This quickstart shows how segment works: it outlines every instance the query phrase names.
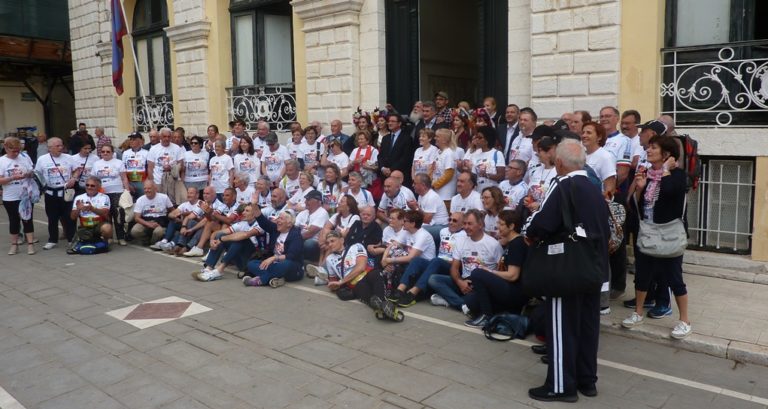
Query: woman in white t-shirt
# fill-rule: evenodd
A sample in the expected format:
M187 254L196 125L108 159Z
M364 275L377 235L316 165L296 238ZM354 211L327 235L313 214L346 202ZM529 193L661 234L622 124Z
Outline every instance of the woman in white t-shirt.
M488 126L484 126L477 129L473 139L475 150L465 154L463 166L464 170L468 170L477 175L478 179L476 190L480 192L486 187L491 186L497 186L500 181L504 179L504 155L494 148L496 140L495 130Z
M361 174L353 171L349 173L348 186L345 193L353 197L360 207L375 207L375 202L371 193L362 187L363 182L363 178Z
M8 216L9 222L10 244L9 255L17 254L19 237L22 224L28 245L28 254L34 254L34 224L31 216L27 221L20 217L19 209L24 193L24 186L29 185L32 180L34 167L29 157L21 155L21 144L19 139L14 137L6 137L4 141L4 149L6 154L0 157L0 186L2 186L2 200Z
M413 157L413 162L411 172L412 179L415 179L415 174L424 173L432 177L434 170L434 165L439 153L438 148L431 144L435 136L435 132L430 129L426 128L419 131L418 142L419 140L420 147L415 150Z
M343 152L341 143L338 139L334 139L329 144L328 151L322 155L321 164L324 167L334 164L338 166L341 173L342 178L346 177L348 172L348 168L350 161L349 156L344 152Z
M325 224L318 236L318 241L321 251L321 255L320 260L324 260L328 252L326 237L329 232L336 231L340 233L342 239L344 239L353 223L360 220L359 211L357 203L353 197L348 195L343 195L339 201L337 211Z
M222 195L225 189L232 186L232 179L234 172L234 165L231 157L225 153L225 142L217 141L214 146L216 156L212 158L209 163L209 185L213 186L219 199L222 200Z
M235 173L245 173L248 177L248 182L249 186L255 186L255 184L261 174L261 163L255 152L252 139L245 134L241 139L233 159Z
M390 264L401 265L406 265L418 256L428 260L433 259L436 255L436 248L434 239L431 234L422 228L423 218L423 212L412 210L407 210L404 216L404 229L406 233L404 246L407 252L407 256L400 256L390 257L391 252L386 250L382 259L381 264L385 267Z
M338 201L343 194L346 184L341 179L339 167L334 164L330 164L325 169L325 175L323 180L317 185L317 189L322 195L322 203L324 208L331 214L335 213L336 209L338 205Z
M435 139L439 152L435 162L434 171L432 177L432 186L443 201L450 201L453 196L456 192L456 179L457 175L456 168L456 138L454 132L448 129L437 129Z
M95 162L91 170L92 176L98 177L101 181L101 186L105 194L109 197L110 203L110 219L116 233L118 241L120 245L127 245L125 238L125 216L124 209L119 206L120 197L123 192L130 189L124 164L121 160L114 158L114 147L110 144L105 144L100 148L99 153L101 159Z
M498 224L497 224L499 213L503 210L506 205L504 194L499 187L494 186L484 188L481 197L485 213L484 221L485 227L484 231L488 234L495 238L499 238L498 231Z
M192 187L198 190L200 198L202 196L202 190L207 186L209 176L208 172L209 152L202 149L204 141L200 136L193 136L190 140L191 150L185 152L183 157L182 176L185 187L189 188Z
M80 171L80 175L78 179L78 182L75 188L77 196L85 192L85 181L90 176L93 165L95 163L99 160L99 156L93 152L94 148L90 140L85 139L78 153L71 156L71 159Z
M525 206L532 212L538 209L539 205L546 195L550 187L551 182L557 174L554 164L555 155L557 144L550 136L545 136L538 142L537 151L540 160L540 164L530 169L527 176L529 184L528 192L524 200Z
M309 126L304 129L304 134L305 142L303 146L304 148L304 170L310 171L312 173L321 176L322 172L319 168L321 157L325 151L325 145L321 142L317 141L318 134L316 128Z
M304 161L305 156L305 152L309 151L309 146L304 140L304 136L302 130L299 128L297 128L292 131L292 137L290 141L285 145L291 159L299 160Z
M304 171L299 174L299 189L291 196L286 204L287 209L292 209L297 214L305 209L305 196L311 191L315 190L313 186L314 177L309 171Z
M602 182L603 193L606 198L612 198L616 187L616 160L613 155L602 147L607 139L605 129L599 124L595 122L586 122L582 128L581 140L586 152L586 164L591 167Z
M370 145L370 136L368 132L364 131L358 131L355 135L358 148L353 149L350 155L350 163L348 167L349 172L357 172L361 174L363 178L363 187L368 188L377 176L378 166L378 150L374 147Z
M246 204L251 202L253 196L256 191L253 185L249 183L250 180L248 175L245 173L236 173L233 178L233 184L235 188L236 192L236 202L240 204Z

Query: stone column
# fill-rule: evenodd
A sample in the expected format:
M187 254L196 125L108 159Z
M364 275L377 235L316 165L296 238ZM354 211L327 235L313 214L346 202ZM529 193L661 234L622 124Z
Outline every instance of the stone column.
M326 124L333 119L341 119L345 124L347 129L351 129L351 116L361 102L360 93L361 86L360 69L360 11L364 0L293 0L291 4L295 13L303 20L305 37L308 105L308 120L321 120Z
M595 117L602 106L617 106L619 91L621 13L619 0L609 0L598 2L559 2L551 0L531 0L531 52L532 56L531 79L532 84L531 103L541 119L556 118L566 111L587 110Z
M177 24L165 29L176 58L176 76L173 80L178 91L173 95L174 103L174 121L176 125L183 124L188 134L204 135L209 124L211 116L209 102L209 91L207 85L208 69L207 65L208 57L208 39L211 23L203 19L202 2L195 7L190 7L188 2L180 2L175 3L186 3L185 7L181 9L177 8L176 19ZM195 18L200 18L201 20L186 22Z

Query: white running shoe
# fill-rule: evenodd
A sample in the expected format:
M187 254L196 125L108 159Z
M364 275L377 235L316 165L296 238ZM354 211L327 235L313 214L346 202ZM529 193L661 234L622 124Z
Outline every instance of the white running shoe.
M49 250L55 248L57 245L57 243L55 243L47 242L43 247L44 250Z
M471 312L469 308L466 304L462 304L461 309L464 315L470 318L471 318Z
M691 325L683 321L679 321L675 326L671 332L671 337L677 339L683 339L691 333L692 329Z
M436 293L435 293L431 295L430 300L431 304L435 306L440 306L449 307L449 304L443 297Z
M635 313L637 312L632 312L632 314L627 318L622 321L622 326L625 328L632 328L641 325L643 322L644 317L642 315Z
M200 247L194 246L188 251L184 253L183 252L183 256L188 257L194 257L198 256L198 257L203 255L203 251Z
M204 270L194 276L199 281L203 281L205 282L214 281L222 278L222 276L216 268L211 270Z
M307 264L305 268L306 274L309 278L321 277L321 279L327 280L328 274L325 268L321 266L319 266L312 264Z
M324 286L328 284L328 280L325 280L318 276L315 276L314 279L314 285L317 286Z
M174 248L175 247L175 243L173 241L169 241L169 242L159 244L160 249L164 251L168 251Z
M150 249L157 250L162 250L164 245L168 243L169 242L165 239L163 239L149 246Z

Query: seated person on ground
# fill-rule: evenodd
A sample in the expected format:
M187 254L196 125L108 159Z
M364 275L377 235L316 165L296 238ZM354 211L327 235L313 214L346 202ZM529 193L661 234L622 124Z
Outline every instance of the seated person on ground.
M339 231L330 231L327 236L329 253L325 261L325 269L327 272L327 285L330 290L336 292L339 297L345 300L354 298L352 291L357 283L368 273L368 256L363 245L359 243L355 243L345 249L343 239ZM315 278L324 278L319 275Z
M449 276L435 274L429 278L428 284L431 289L446 301L449 306L462 310L465 314L469 314L469 309L464 303L463 296L472 291L472 273L479 268L491 271L495 270L502 255L502 249L498 241L484 232L483 212L476 209L471 209L466 212L464 219L464 230L467 236L458 240L452 254L451 268Z
M85 186L86 192L76 197L73 202L73 207L70 213L70 217L74 220L80 220L80 226L76 232L75 241L81 243L92 243L100 241L106 242L112 238L113 231L112 226L109 222L110 201L108 196L99 192L101 185L99 177L91 176L86 179Z
M431 235L422 227L423 219L423 215L420 211L410 210L405 213L405 219L404 228L407 233L404 248L408 253L404 256L390 256L386 251L382 259L381 264L385 267L390 264L400 265L404 271L411 262L421 262L416 260L420 259L425 261L434 259L436 251L434 241ZM395 289L388 300L395 302L402 307L407 307L416 303L414 292L404 293Z
M197 224L198 218L194 211L198 206L198 190L195 186L187 188L187 201L182 203L175 209L168 214L169 222L162 240L149 247L155 250L162 250L175 255L180 255L188 250L184 247L191 235L196 234L193 245L196 244L201 232L202 225L194 230L190 230ZM212 187L208 187L214 198L215 192ZM193 215L188 221L186 217Z
M202 202L200 205L203 212L203 217L207 220L203 228L203 231L197 245L191 247L189 251L182 254L186 257L198 257L204 255L203 248L209 241L214 232L236 222L239 217L237 210L240 207L236 200L236 189L229 187L223 191L223 201L215 200L209 205L207 201Z
M256 220L270 238L269 247L273 249L273 255L263 260L252 260L248 263L246 276L242 279L245 286L269 286L275 288L283 285L287 281L299 281L304 275L303 265L304 261L302 231L299 227L295 226L295 219L291 210L284 210L277 214L274 223L263 215L257 207L252 209L256 215Z
M139 198L134 205L134 220L136 223L131 230L131 234L133 238L142 240L142 244L146 246L161 240L165 232L165 228L168 224L168 213L174 207L168 196L162 193L158 193L156 184L151 180L144 181L144 195Z
M377 265L380 265L381 257L389 245L394 242L404 244L407 238L407 233L404 229L404 219L405 211L401 209L392 209L389 214L389 225L383 229L380 243L372 246L370 244L368 247L369 254L377 258Z
M318 244L321 250L321 254L320 259L322 263L329 251L326 239L327 234L331 231L338 231L344 240L350 228L356 221L360 220L358 206L353 196L343 195L338 202L337 212L328 220L318 236Z
M320 192L314 190L306 195L306 209L301 212L296 216L295 223L301 230L301 236L304 241L303 246L303 251L307 262L317 265L320 261L320 248L317 240L319 233L329 219L328 213L322 206L322 196Z

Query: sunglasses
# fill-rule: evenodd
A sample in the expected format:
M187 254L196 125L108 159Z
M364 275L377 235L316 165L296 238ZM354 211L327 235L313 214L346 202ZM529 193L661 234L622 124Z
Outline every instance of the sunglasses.
M93 184L87 184L84 186L89 187L97 187L97 185Z

